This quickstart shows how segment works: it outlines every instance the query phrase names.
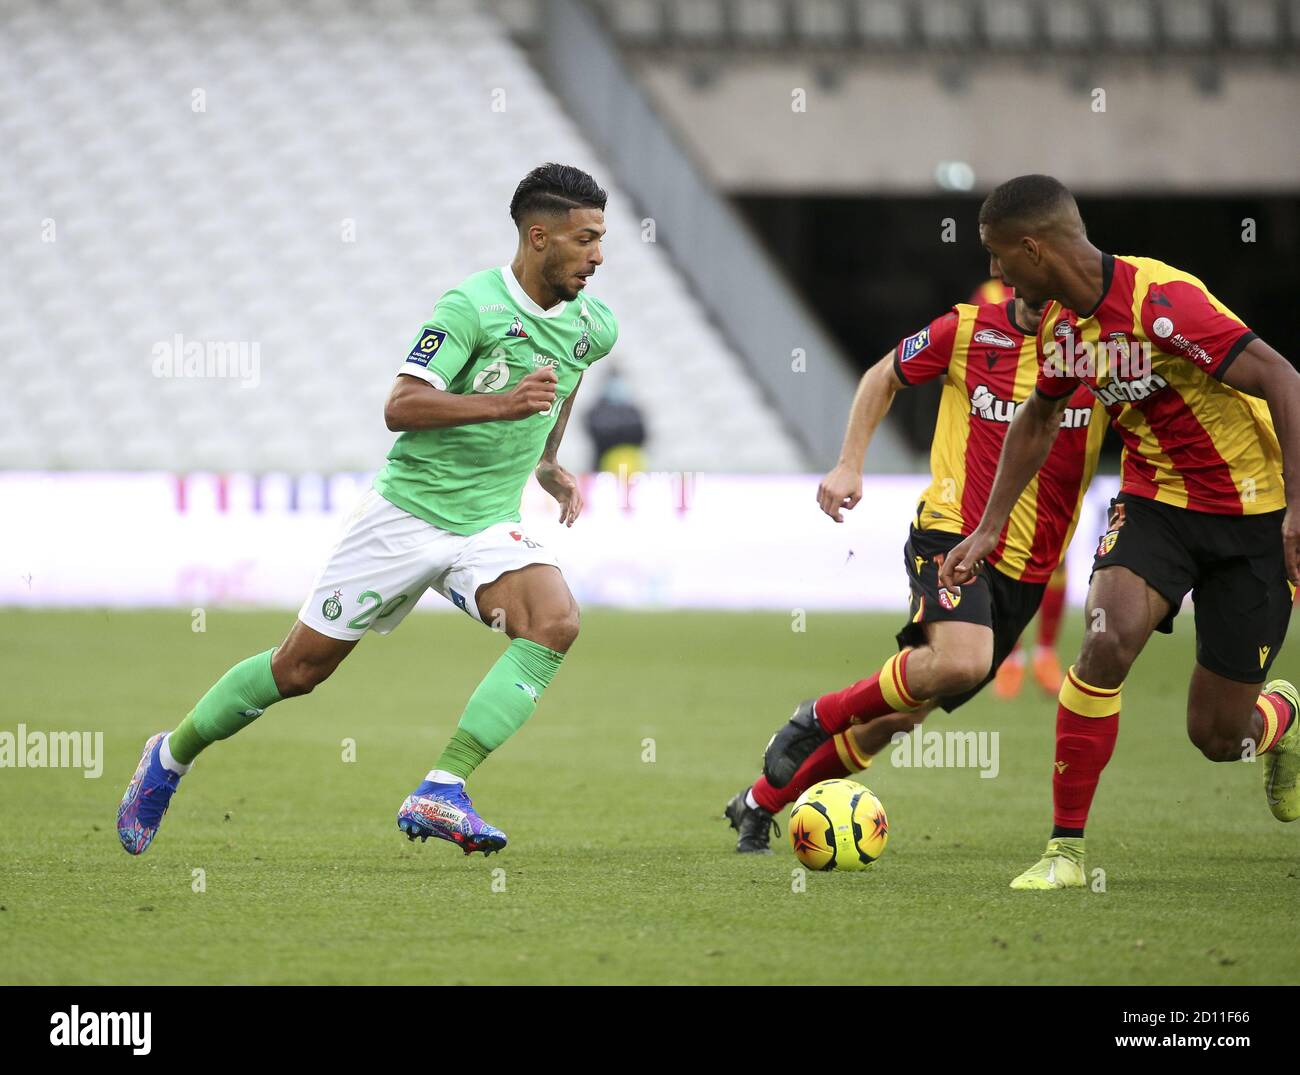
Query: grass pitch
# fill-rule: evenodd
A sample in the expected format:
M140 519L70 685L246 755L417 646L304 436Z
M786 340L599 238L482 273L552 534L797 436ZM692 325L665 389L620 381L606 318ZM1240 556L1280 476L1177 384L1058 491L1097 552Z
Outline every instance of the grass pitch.
M366 638L333 679L308 697L279 704L233 740L210 747L180 788L155 846L138 860L123 853L114 834L115 807L147 735L172 726L231 663L280 641L290 614L209 613L206 633L192 633L189 613L0 612L1 728L104 731L104 776L54 769L0 769L0 981L10 983L1298 983L1300 935L1293 909L1300 894L1300 826L1280 826L1266 810L1258 764L1211 765L1186 741L1183 704L1193 651L1189 622L1152 642L1126 686L1119 744L1090 819L1088 868L1105 870L1105 892L1011 893L1007 881L1036 858L1050 829L1050 776L1055 704L1030 685L1014 704L986 695L925 727L1000 731L999 776L983 780L975 769L896 769L887 750L863 778L886 804L893 833L885 857L864 874L808 874L806 892L793 891L794 859L783 837L770 857L736 856L721 806L755 776L762 745L799 699L870 673L891 650L897 616L811 614L801 634L785 615L587 612L582 635L532 721L470 781L477 807L512 840L501 856L465 858L445 843L409 844L395 829L396 808L429 767L503 640L458 616L415 615L389 638ZM1073 653L1080 613L1070 613L1062 654ZM1284 652L1274 674L1296 678L1296 660Z

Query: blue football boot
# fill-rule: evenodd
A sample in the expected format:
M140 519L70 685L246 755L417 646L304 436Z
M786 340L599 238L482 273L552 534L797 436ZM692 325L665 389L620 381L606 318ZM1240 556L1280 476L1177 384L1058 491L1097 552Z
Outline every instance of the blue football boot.
M125 850L132 855L142 854L153 842L165 813L181 779L181 775L166 769L160 759L161 745L166 733L160 732L148 740L138 765L119 805L117 827L119 838Z
M477 814L461 783L435 783L425 780L407 797L398 813L398 827L412 841L418 837L423 841L432 836L457 844L467 854L480 850L485 856L506 846L507 838L505 833L487 823Z

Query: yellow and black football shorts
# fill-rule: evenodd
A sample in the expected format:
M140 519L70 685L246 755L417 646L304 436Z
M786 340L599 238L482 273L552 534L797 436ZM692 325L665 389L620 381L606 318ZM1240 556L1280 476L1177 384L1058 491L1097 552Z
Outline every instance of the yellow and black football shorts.
M1096 549L1092 573L1114 565L1130 569L1170 603L1172 610L1156 629L1168 634L1185 596L1191 592L1194 608L1198 664L1219 675L1243 683L1263 682L1283 642L1288 627L1294 592L1286 578L1281 528L1283 511L1251 515L1221 515L1176 507L1122 492L1111 502L1108 526Z
M952 711L975 695L992 679L1003 660L1010 654L1024 629L1035 614L1041 602L1046 585L1014 580L987 563L973 582L952 591L939 586L938 572L945 556L963 539L962 535L912 527L904 551L910 594L909 621L896 636L900 647L925 645L926 639L924 625L937 622L967 622L991 627L994 637L993 662L985 679L973 688L960 694L940 699L938 704L946 711Z

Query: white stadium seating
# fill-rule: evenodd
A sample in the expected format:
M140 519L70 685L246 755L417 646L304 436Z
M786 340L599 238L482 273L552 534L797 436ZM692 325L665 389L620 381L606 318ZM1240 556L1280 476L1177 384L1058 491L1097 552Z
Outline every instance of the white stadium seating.
M478 5L460 0L217 4L134 0L110 4L0 0L0 244L0 373L0 468L336 471L375 469L392 441L380 414L392 377L438 294L472 271L508 261L515 241L506 207L516 182L531 166L551 158L588 167L609 190L607 261L591 286L621 320L616 360L648 414L650 467L657 470L792 471L805 466L798 447L675 270L662 246L642 241L642 218L504 31ZM181 342L240 345L259 362L254 378L168 377L158 356ZM580 415L599 393L600 365L583 388L562 456L576 470L590 461Z

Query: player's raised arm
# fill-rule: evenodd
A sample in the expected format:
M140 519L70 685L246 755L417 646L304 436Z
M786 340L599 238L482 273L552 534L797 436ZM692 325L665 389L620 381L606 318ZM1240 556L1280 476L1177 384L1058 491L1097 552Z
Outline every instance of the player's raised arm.
M395 432L434 429L500 420L520 420L548 410L556 399L556 374L549 365L524 376L509 392L461 394L441 390L419 377L403 374L398 376L385 405L385 421L389 430Z
M1004 441L992 487L981 519L975 530L947 555L939 571L940 584L950 588L966 584L973 578L981 561L996 547L1001 532L1025 488L1044 464L1059 432L1062 413L1068 405L1073 386L1059 398L1043 394L1038 388L1017 409Z
M581 381L581 376L573 391L563 403L556 421L549 435L536 471L538 483L559 503L561 510L559 521L570 527L585 507L577 479L558 462L558 452Z
M1300 585L1300 375L1283 356L1259 338L1253 338L1218 374L1226 385L1267 401L1282 453L1286 509L1282 523L1285 563L1288 576L1293 584Z

